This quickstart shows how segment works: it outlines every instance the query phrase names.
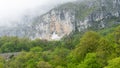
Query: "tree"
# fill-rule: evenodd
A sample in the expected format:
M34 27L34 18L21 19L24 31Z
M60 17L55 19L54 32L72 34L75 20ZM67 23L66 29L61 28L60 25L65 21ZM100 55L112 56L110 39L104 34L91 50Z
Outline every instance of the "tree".
M110 41L104 38L101 38L98 45L99 45L96 51L97 55L98 61L101 65L103 68L106 64L107 66L107 60L111 58L112 58L112 54L114 54L114 52L113 43L109 42Z
M73 56L75 56L76 60L76 61L80 62L79 61L83 60L87 53L93 52L96 51L97 47L98 47L98 43L100 39L100 35L95 32L91 31L87 32L86 32L80 40L80 44L77 46L73 52Z
M39 61L37 64L37 68L52 68L52 66L47 62L43 61Z
M114 34L116 43L119 44L120 44L120 26L116 28Z
M104 67L105 68L120 68L120 57L116 57L118 58L115 58L111 60L108 61L108 66Z
M97 57L95 53L88 53L85 58L84 61L81 62L81 64L79 64L77 68L101 68L99 63L97 61Z
M52 56L51 65L52 63L55 67L59 65L62 66L66 66L67 62L66 58L69 53L69 50L65 48L56 48L52 54Z
M8 42L4 43L1 47L1 51L2 53L9 52L14 52L15 50L14 43L12 42Z
M37 46L38 47L34 47L30 49L30 51L36 53L36 52L40 53L42 50L42 48Z
M38 53L36 52L21 52L21 54L20 54L14 58L12 59L11 60L9 64L10 65L9 68L36 68L37 67L37 63L42 60L41 55L38 51Z
M0 68L5 68L5 61L1 56L0 59Z

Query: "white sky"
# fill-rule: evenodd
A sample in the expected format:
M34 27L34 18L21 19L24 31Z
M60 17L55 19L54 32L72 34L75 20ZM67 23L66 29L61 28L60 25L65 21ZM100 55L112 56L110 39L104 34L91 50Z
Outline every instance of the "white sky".
M58 4L71 1L75 1L73 0L0 0L0 25L4 25L8 24L3 21L15 20L15 19L20 17L18 16L20 16L25 12L27 12L30 11L28 12L32 11L30 12L34 11L35 8L39 7L39 10L41 10L41 13L53 7L54 6L56 6Z

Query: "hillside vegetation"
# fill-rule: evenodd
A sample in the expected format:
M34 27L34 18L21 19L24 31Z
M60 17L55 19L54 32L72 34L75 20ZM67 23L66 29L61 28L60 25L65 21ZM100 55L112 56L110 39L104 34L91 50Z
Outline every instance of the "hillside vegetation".
M16 52L20 52L22 53L15 57L11 57L10 60L7 60L2 57L0 59L0 68L112 68L117 67L115 68L120 68L120 30L120 26L116 27L100 30L99 32L91 31L90 30L84 33L80 33L78 32L65 37L60 41L49 41L37 39L35 40L31 40L26 38L10 37L5 36L0 38L0 51L1 53Z

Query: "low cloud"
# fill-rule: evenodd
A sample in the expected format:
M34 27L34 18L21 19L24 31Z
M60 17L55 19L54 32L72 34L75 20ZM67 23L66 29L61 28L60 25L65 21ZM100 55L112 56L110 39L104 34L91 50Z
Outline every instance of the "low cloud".
M6 25L10 23L8 22L11 21L17 20L25 14L30 14L31 15L35 13L33 12L37 13L36 12L40 14L42 14L53 8L55 6L59 4L66 3L64 2L76 1L74 0L0 0L0 26Z

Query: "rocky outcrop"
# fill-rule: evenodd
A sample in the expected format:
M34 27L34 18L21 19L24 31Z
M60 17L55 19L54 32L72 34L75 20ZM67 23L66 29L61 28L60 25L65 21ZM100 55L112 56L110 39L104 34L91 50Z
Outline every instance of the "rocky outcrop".
M35 32L36 37L39 37L43 39L59 39L65 35L69 35L70 32L72 32L73 28L72 22L73 23L75 19L75 15L71 13L75 12L71 10L61 10L55 9L53 10L52 10L48 13L40 17L39 16L39 21L38 18L36 22L35 22L33 27Z
M101 29L105 28L112 27L112 26L120 23L120 0L89 0L85 0L81 2L78 1L70 3L67 3L57 7L53 9L47 13L41 16L38 16L32 19L32 23L28 25L28 24L16 26L15 28L11 28L15 30L11 31L10 32L10 36L11 34L13 35L23 37L28 37L33 39L38 38L50 40L58 40L62 38L63 36L68 35L72 32L75 31L80 31L78 32L84 31L88 29L98 30ZM6 35L8 35L9 34L3 33L1 34ZM4 32L8 32L9 31L8 29Z
M35 23L35 27L34 29L36 30L35 34L36 32L36 37L39 37L47 39L56 39L52 37L54 37L55 34L57 37L57 39L59 39L64 36L67 35L68 35L73 31L83 31L87 29L96 29L94 30L110 27L116 24L119 24L120 10L119 11L120 4L120 0L95 0L89 1L91 0L87 0L79 3L78 1L73 3L68 3L53 9L47 13L42 16L38 17L37 21Z

